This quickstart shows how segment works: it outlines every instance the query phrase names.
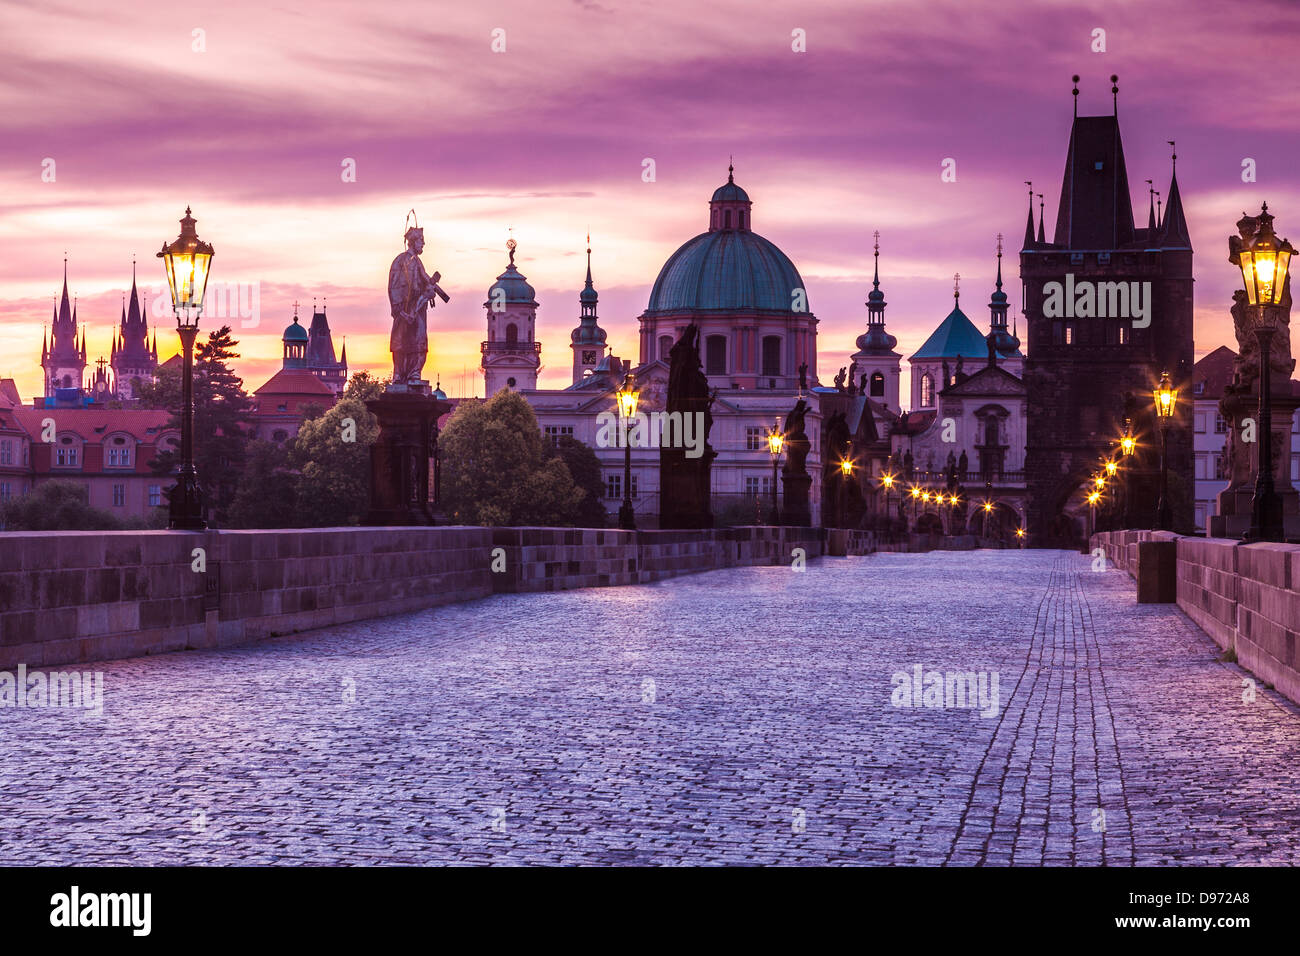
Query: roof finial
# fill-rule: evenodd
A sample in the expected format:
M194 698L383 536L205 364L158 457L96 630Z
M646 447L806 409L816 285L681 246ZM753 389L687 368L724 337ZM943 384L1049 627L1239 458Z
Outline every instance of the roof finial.
M1177 158L1176 149L1176 140L1170 140L1166 142L1171 146L1171 152L1172 154L1171 159L1173 166L1173 171L1176 176L1176 162Z
M510 235L507 241L506 246L509 252L509 264L512 268L514 265L514 255L517 244L513 237L513 226L507 228Z
M728 183L734 183L734 156L729 154L728 179Z
M1118 78L1116 74L1112 74L1110 78L1112 83L1113 109L1114 116L1117 117L1117 103L1118 85L1117 87Z
M878 289L879 285L878 260L879 258L879 243L880 233L877 229L873 235L875 240L874 247L874 255L875 263L873 281L873 287Z
M959 299L959 288L960 274L955 272L954 277L954 300Z
M293 305L294 312L293 315L296 320L298 314L299 304L296 299Z
M1154 191L1156 202L1157 224L1158 226L1162 224L1163 218L1161 192L1159 191Z
M1074 116L1077 120L1077 108L1079 92L1078 84L1080 79L1079 75L1076 74L1072 76L1073 88L1072 92L1074 107Z
M1000 290L1003 286L1001 271L1001 261L1003 254L1003 236L1000 232L997 236L997 271L996 288Z

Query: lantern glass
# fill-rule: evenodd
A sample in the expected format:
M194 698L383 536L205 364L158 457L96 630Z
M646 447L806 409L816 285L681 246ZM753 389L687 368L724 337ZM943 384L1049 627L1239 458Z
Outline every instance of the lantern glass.
M851 460L847 459L843 459L840 463L840 467L842 475L847 476L851 475L853 466Z
M181 221L181 232L177 239L168 244L164 244L157 256L164 260L173 307L179 323L196 325L198 316L202 309L214 250L210 244L199 239L195 230L195 222L187 206L186 215Z
M625 419L633 418L636 413L639 397L638 393L629 377L625 382L623 386L616 394L620 412Z
M1173 416L1177 400L1178 390L1172 387L1167 371L1162 376L1161 381L1154 391L1154 397L1157 415L1162 418L1167 419Z
M768 437L769 450L774 455L780 455L784 442L784 436L779 432L773 431Z

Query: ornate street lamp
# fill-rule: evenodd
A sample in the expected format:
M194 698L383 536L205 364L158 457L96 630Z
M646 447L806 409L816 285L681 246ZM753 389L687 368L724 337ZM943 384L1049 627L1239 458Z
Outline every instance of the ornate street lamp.
M890 495L893 486L896 480L896 476L887 471L880 477L881 484L885 492L885 503L886 533L891 535L892 540L892 515L890 509Z
M1178 390L1172 386L1169 373L1165 371L1153 393L1156 413L1161 437L1160 489L1156 520L1156 530L1170 530L1172 522L1172 511L1168 497L1168 452L1167 439L1169 425L1176 412Z
M181 232L176 240L163 246L157 257L163 258L183 352L182 438L181 463L177 472L177 483L169 492L169 528L181 530L201 530L205 528L201 494L193 459L193 349L214 250L212 246L197 237L194 220L187 205L185 217L180 220Z
M847 527L845 512L846 507L847 487L853 471L853 463L851 459L846 457L839 462L840 479L837 510L840 527Z
M623 483L624 487L624 499L619 512L619 526L621 530L635 531L636 527L631 495L631 451L630 434L633 420L635 416L639 397L630 371L625 377L623 384L615 393L619 411L624 421L625 466Z
M1094 491L1087 495L1086 500L1090 507L1090 526L1088 536L1089 541L1095 531L1096 525L1096 506L1101 497L1100 492Z
M1249 305L1253 307L1253 329L1260 352L1260 370L1258 416L1258 462L1250 528L1245 538L1250 541L1284 541L1283 505L1275 490L1272 439L1270 348L1273 337L1287 320L1282 303L1285 292L1290 260L1295 250L1286 239L1278 240L1272 226L1273 219L1264 202L1253 237L1246 241L1232 236L1230 260L1240 268Z
M779 421L774 424L772 432L767 437L769 450L772 455L773 470L771 492L771 507L769 515L769 524L773 526L781 525L780 518L777 489L777 470L780 457L784 444L785 436L779 431Z

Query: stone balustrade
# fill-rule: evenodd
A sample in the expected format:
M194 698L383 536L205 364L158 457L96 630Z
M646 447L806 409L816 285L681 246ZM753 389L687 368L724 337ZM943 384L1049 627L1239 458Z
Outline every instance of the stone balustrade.
M1136 576L1136 553L1139 542L1166 539L1176 541L1177 605L1220 646L1234 653L1239 664L1295 702L1300 703L1300 663L1297 659L1297 643L1300 638L1300 545L1275 543L1242 544L1232 539L1181 537L1164 532L1124 531L1095 534L1090 541L1094 548L1102 548L1113 565Z
M731 566L794 563L797 548L807 560L826 554L826 532L817 528L753 527L695 531L636 531L553 528L414 527L184 532L0 532L0 670L24 663L33 667L232 645L272 636L479 598L498 592L539 591L638 583ZM846 553L861 554L875 550L874 534L853 531Z

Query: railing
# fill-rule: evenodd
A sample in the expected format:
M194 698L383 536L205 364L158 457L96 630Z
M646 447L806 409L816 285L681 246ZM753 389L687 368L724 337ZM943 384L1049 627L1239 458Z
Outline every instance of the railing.
M483 341L481 345L481 354L500 353L541 353L541 342L497 342Z

